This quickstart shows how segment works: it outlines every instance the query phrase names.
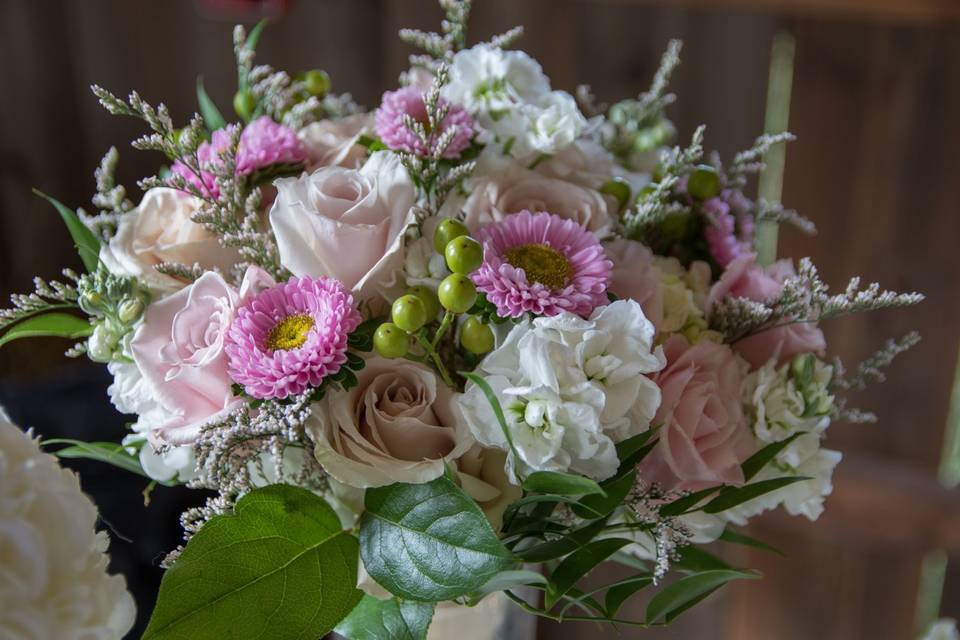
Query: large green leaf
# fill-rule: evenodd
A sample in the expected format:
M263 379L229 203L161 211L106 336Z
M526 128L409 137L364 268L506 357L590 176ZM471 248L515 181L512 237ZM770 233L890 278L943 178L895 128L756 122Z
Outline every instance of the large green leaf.
M764 480L738 487L725 487L718 496L703 506L702 510L706 513L719 513L755 498L800 481L809 480L809 477L797 476L789 476Z
M90 336L93 331L93 327L87 319L61 312L54 312L28 318L16 324L5 332L0 338L0 347L17 339L33 337L61 337L74 339Z
M711 570L687 576L666 587L654 596L648 604L645 617L648 624L654 623L663 618L668 622L713 591L724 584L733 580L758 578L756 574L733 570Z
M381 600L365 595L360 602L346 618L335 627L336 633L348 640L425 640L434 612L435 604L410 601L400 601L396 599Z
M91 273L96 270L99 262L100 241L93 233L79 218L76 213L54 198L34 189L35 194L45 199L56 208L65 223L79 253L81 259L87 271Z
M365 498L366 511L361 519L360 536L361 554L367 571L381 585L395 595L405 599L421 601L438 601L452 599L479 589L495 574L509 567L514 561L509 552L500 541L476 503L448 478L444 476L425 484L398 484L367 490Z
M578 504L571 506L574 513L582 518L589 519L606 516L623 504L626 497L635 484L636 478L636 471L631 471L622 477L602 484L605 493L584 496Z
M616 552L633 541L620 538L603 538L589 543L568 556L559 564L549 577L549 582L545 596L544 609L549 610L562 597L575 586L577 582L591 571L599 564L607 559Z
M595 494L605 495L604 490L593 480L584 476L552 471L535 471L527 476L522 485L525 490L535 493L571 496L579 496Z
M356 538L342 530L338 517L324 500L304 489L285 485L273 485L248 493L237 502L234 515L215 516L191 538L180 557L163 577L156 607L142 640L251 640L267 638L273 640L318 639L331 630L359 603L362 593L356 589L358 546Z

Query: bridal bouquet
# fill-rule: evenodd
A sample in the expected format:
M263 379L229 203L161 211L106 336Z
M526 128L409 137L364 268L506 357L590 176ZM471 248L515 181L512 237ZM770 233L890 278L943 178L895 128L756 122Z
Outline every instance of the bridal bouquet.
M41 281L0 316L0 344L38 334L81 339L68 353L106 364L115 381L107 391L119 411L132 416L131 432L116 443L67 442L60 454L98 458L166 485L182 483L213 492L203 506L183 513L184 545L172 552L145 638L318 638L333 630L348 638L425 638L438 603L474 605L495 591L539 617L646 626L664 625L729 581L758 577L703 549L711 541L766 547L737 529L755 515L775 508L816 520L842 454L822 446L831 422L872 418L844 404L843 392L883 378L883 368L918 339L915 333L891 342L850 372L827 358L820 322L838 315L916 304L922 297L851 283L832 295L808 259L769 261L757 227L782 223L812 232L812 223L775 202L750 199L748 185L768 150L792 136L767 134L727 163L704 153L702 126L687 145L671 146L676 133L664 111L675 98L665 90L681 46L671 42L649 91L607 107L581 88L577 98L554 88L534 58L509 46L522 34L519 28L468 48L465 31L469 2L441 0L447 15L440 33L402 31L402 39L424 50L373 112L362 111L319 70L292 75L252 62L261 28L234 31L238 84L230 123L197 82L199 113L178 129L165 105L152 106L134 92L125 101L96 85L92 90L110 113L143 119L151 131L132 146L162 154L169 163L143 182L139 205L113 177L118 153L111 148L97 172L92 214L53 202L76 242L86 273L65 272L64 282ZM608 560L630 566L631 576L597 589L577 586L597 565ZM640 591L647 608L639 620L618 613Z

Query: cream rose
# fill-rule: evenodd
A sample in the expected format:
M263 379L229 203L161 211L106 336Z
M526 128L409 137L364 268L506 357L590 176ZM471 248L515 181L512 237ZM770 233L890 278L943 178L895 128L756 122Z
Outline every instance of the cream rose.
M453 405L454 393L427 368L407 361L393 361L373 356L359 373L357 386L348 391L330 393L316 404L306 427L316 443L315 454L324 469L336 480L358 488L383 486L398 482L421 483L435 479L444 473L445 462L460 458L474 443L465 423L458 415Z
M522 489L511 483L505 470L507 456L506 452L498 449L490 449L476 444L456 461L458 480L465 493L475 500L490 522L496 532L502 527L503 515L508 505L522 497Z
M310 124L299 131L298 136L307 148L308 154L308 162L307 167L309 171L329 166L340 166L353 169L360 167L367 152L366 148L358 144L359 136L373 128L373 113L368 113L318 121Z
M270 212L270 222L277 240L282 264L297 276L326 276L334 278L353 289L359 299L366 300L381 294L395 284L398 272L403 266L403 232L414 220L413 207L416 189L395 153L383 151L375 153L360 170L328 166L297 178L279 179L275 183L278 193Z
M239 255L234 248L223 247L216 236L191 220L202 204L201 200L172 188L158 187L147 191L139 205L121 218L116 235L101 248L100 258L111 273L136 277L156 295L165 295L183 288L188 283L159 272L154 267L164 262L182 263L188 265L199 264L206 269L216 268L226 272L239 260Z
M473 182L471 194L463 205L464 221L468 228L475 230L492 222L501 221L505 216L524 210L535 211L546 211L564 218L573 220L590 231L599 232L609 227L612 222L607 200L597 191L574 183L543 175L514 164L501 172Z

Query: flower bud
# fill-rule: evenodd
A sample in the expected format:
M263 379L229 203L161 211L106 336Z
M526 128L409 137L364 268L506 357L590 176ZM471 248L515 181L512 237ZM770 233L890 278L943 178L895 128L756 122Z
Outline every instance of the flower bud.
M98 362L108 362L112 359L114 351L119 341L119 335L102 323L97 325L93 333L87 340L87 353L91 360Z
M144 309L144 303L138 298L127 298L118 306L118 317L121 322L128 325L139 319Z

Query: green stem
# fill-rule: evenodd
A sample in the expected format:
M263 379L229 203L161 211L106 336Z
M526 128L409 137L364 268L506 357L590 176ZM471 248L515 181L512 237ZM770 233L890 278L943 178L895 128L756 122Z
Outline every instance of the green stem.
M424 350L426 354L433 362L436 369L446 384L452 388L457 389L437 351L433 348L432 344L425 339L421 333L415 335L418 342Z
M431 343L431 350L435 351L442 338L451 325L455 314L448 310L445 314L437 331Z

